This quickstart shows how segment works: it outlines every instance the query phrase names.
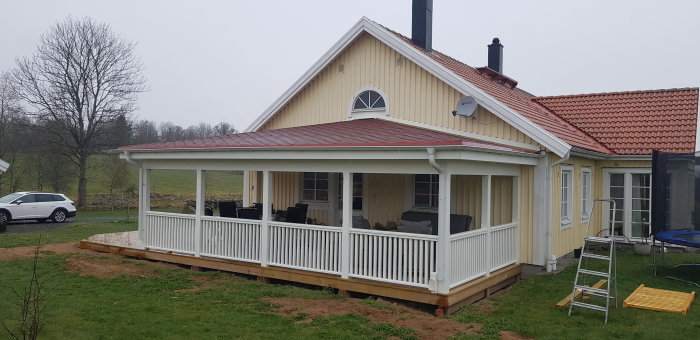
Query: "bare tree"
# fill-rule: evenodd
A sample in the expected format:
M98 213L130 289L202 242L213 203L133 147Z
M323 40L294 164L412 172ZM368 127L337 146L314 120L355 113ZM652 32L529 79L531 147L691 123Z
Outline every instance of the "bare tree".
M78 167L78 207L86 207L87 170L87 158L102 149L98 138L110 124L119 118L130 114L135 109L138 93L145 91L145 80L142 75L142 62L133 54L134 44L118 37L107 24L96 23L90 18L75 20L69 17L66 21L58 23L42 36L35 55L29 58L18 59L13 74L16 84L16 93L33 108L31 114L40 126L47 127L44 132L52 135L72 162Z
M162 122L159 126L160 137L161 141L165 141L167 142L179 140L184 139L184 130L182 127L171 122Z
M133 123L133 142L136 144L143 144L148 143L157 142L159 137L155 122L147 120L141 120Z
M214 126L214 129L215 135L226 135L238 133L238 131L230 124L226 122L221 122Z

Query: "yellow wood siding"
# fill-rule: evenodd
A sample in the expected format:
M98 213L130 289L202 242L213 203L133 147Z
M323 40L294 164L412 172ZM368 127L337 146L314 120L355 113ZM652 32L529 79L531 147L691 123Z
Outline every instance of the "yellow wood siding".
M512 222L513 220L513 177L507 176L492 176L491 183L491 225L496 226Z
M384 92L389 115L396 118L525 143L536 144L533 140L484 109L480 107L472 119L455 117L451 114L462 95L451 87L370 35L364 33L322 71L303 89L268 121L261 129L265 130L341 121L348 119L352 99L362 88L373 87Z
M367 179L368 195L364 201L367 206L368 217L366 216L372 226L376 223L385 225L389 222L399 222L402 212L406 211L406 196L410 194L407 192L408 185L412 185L412 181L413 176L405 174L364 174L365 178Z
M518 222L520 230L520 253L519 257L521 263L533 263L533 237L534 199L534 168L531 166L521 166L520 175L518 182L518 189L519 197L518 201L519 209L519 215Z
M482 176L477 176L455 175L452 180L452 198L451 196L452 205L451 209L454 214L468 215L473 217L470 227L470 230L480 229L482 221L481 215L482 209Z

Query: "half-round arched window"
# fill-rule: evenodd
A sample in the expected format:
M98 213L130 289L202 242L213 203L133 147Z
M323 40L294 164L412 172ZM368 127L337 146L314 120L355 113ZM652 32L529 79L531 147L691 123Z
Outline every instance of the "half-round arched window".
M352 112L375 111L386 111L386 104L384 99L380 93L374 90L365 90L360 93L355 99L352 108Z

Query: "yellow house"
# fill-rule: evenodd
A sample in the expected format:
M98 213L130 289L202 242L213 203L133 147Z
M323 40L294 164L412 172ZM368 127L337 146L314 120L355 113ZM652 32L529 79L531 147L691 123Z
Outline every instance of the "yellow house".
M431 8L414 8L412 39L363 17L242 134L121 147L122 158L140 167L140 209L138 237L143 245L139 256L320 285L435 304L449 311L514 281L520 273L521 264L544 265L547 258L564 256L581 246L589 222L591 233L600 233L609 222L608 207L592 207L593 199L604 196L618 201L613 223L615 232L630 238L642 237L649 213L651 149L682 152L695 151L698 104L698 88L550 97L537 97L519 88L517 82L502 73L503 47L496 38L488 48L489 67L473 68L435 50L431 47ZM150 211L149 171L155 169L189 169L197 172L197 207L194 215ZM204 171L244 171L243 206L257 205L212 216L204 215Z

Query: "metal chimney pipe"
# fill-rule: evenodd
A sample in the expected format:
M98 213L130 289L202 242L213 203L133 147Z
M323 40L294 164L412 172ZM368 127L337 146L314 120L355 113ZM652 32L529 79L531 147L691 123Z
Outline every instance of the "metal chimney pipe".
M413 0L412 7L412 35L411 39L413 43L427 51L432 52L432 20L433 0Z
M499 38L493 38L492 44L488 45L488 67L493 70L503 74L503 46L500 42Z

